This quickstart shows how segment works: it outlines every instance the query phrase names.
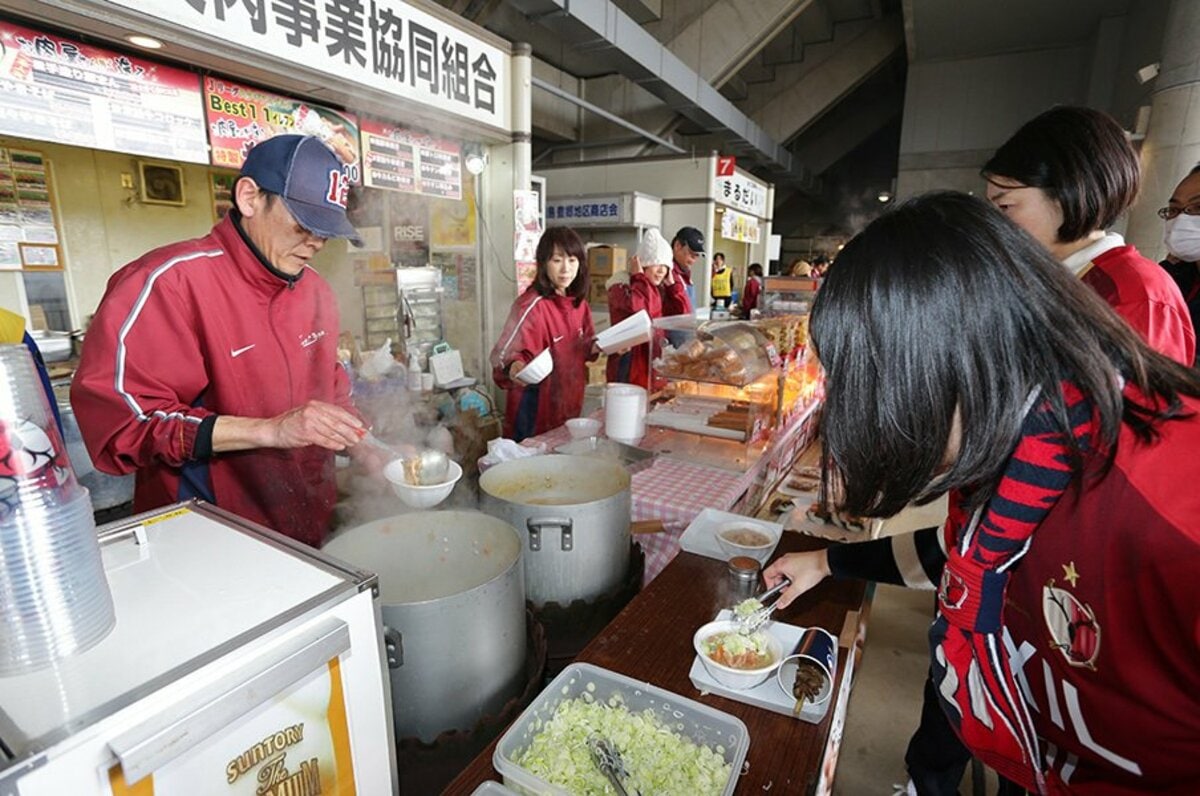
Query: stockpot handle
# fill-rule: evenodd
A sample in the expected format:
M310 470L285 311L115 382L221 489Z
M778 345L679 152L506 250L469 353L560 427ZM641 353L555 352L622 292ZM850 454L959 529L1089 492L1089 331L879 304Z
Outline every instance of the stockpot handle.
M568 517L560 517L548 516L546 517L535 517L527 519L526 523L529 534L529 544L530 550L535 552L541 550L542 545L541 536L544 527L558 527L561 532L561 549L565 552L573 551L573 520Z
M404 661L402 638L402 633L384 623L383 628L383 635L387 665L389 669L396 669L402 666Z

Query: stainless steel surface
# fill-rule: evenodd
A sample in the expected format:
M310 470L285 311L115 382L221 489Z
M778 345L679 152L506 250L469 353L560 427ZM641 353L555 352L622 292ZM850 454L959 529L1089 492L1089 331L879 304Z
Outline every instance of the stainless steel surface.
M599 436L593 436L580 439L576 439L555 448L556 453L571 455L585 455L618 460L633 472L651 464L656 455L654 452Z
M489 469L480 477L483 510L510 523L523 538L526 597L536 605L554 602L566 605L577 599L594 599L618 587L627 573L630 553L631 476L619 462L586 456L570 456L554 454L504 462ZM554 539L550 526L562 529L560 539Z
M763 607L739 619L739 632L749 634L757 631L767 622L778 604L778 597L792 582L785 576L780 583L755 598ZM773 600L770 605L766 605L768 600Z
M136 782L236 721L263 703L350 649L349 627L344 621L330 618L303 635L288 641L261 658L245 664L220 681L200 690L175 706L171 712L157 714L142 725L109 740L109 747L120 762L127 782Z
M602 773L607 777L619 796L629 796L629 791L624 787L623 780L628 776L628 772L624 765L623 760L617 747L607 740L596 736L591 736L587 743L593 759ZM635 791L633 796L641 796Z
M523 685L526 646L524 576L521 564L521 537L508 523L477 511L410 512L342 531L327 543L324 552L378 572L386 653L392 689L393 721L398 737L417 737L429 743L445 730L470 730L483 715L497 712Z

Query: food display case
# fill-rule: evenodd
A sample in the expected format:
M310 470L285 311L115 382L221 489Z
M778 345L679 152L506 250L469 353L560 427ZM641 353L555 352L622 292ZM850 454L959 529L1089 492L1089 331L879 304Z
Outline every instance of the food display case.
M778 405L778 371L781 361L771 341L751 324L744 322L711 322L698 324L690 318L676 316L656 320L655 326L684 334L674 336L680 343L678 348L667 346L655 364L656 372L668 385L661 400L647 416L646 424L752 444L764 442L776 417Z
M819 286L818 280L805 277L773 276L765 279L760 308L763 317L794 316L807 316Z

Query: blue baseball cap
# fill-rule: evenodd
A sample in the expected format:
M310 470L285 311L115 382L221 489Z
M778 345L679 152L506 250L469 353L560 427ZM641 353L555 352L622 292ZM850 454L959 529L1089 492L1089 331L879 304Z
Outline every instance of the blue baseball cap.
M240 175L253 179L260 188L278 194L296 221L311 233L326 238L346 238L361 247L361 238L348 220L346 212L350 181L341 162L332 150L317 137L289 134L274 136L255 145L246 156Z

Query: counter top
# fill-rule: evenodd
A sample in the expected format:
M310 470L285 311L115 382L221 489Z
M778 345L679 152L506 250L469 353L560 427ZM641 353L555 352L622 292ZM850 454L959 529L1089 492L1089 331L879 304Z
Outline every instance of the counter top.
M751 742L746 769L739 780L735 794L763 794L769 787L779 793L829 793L854 669L860 655L871 592L863 582L827 580L775 616L779 621L797 625L823 627L839 638L838 670L834 702L823 721L811 724L717 696L701 696L687 677L694 656L692 637L697 627L712 619L724 605L725 562L681 552L576 658L666 689L739 717L748 726ZM502 779L492 767L493 742L443 792L457 796L470 794L482 781ZM794 533L784 533L777 553L820 548L826 543Z

